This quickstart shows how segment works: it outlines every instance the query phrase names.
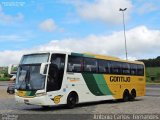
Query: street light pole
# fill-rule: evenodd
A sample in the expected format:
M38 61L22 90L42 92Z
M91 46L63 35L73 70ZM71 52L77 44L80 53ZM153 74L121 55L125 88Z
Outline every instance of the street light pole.
M127 47L126 36L125 29L125 25L124 12L125 10L126 12L127 8L122 9L121 7L119 10L120 11L122 11L123 17L123 21L124 33L125 45L125 50L126 56L126 60L128 60L127 55Z

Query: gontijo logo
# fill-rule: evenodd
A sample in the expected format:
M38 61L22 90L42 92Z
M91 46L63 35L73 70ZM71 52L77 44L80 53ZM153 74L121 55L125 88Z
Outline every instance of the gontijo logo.
M110 82L130 82L130 77L117 76L110 76Z
M57 104L59 103L62 96L63 95L57 95L59 96L55 96L53 99L54 103Z

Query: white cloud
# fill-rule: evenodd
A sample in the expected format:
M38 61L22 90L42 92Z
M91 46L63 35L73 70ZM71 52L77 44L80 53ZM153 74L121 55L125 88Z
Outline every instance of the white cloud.
M1 51L0 54L0 65L6 65L10 63L14 63L18 61L21 54L28 52L35 51L43 51L58 50L62 50L78 52L88 52L102 54L124 58L125 58L124 45L124 40L123 31L118 31L120 32L115 32L110 35L104 35L98 36L94 35L90 35L84 38L79 39L75 38L66 39L58 40L53 40L48 43L47 44L38 46L30 49L31 50L13 51ZM160 30L151 30L144 26L140 26L126 31L127 42L128 54L129 59L134 59L139 58L137 59L144 58L155 57L159 55L160 48L160 44L159 40L160 36ZM13 58L10 57L12 56Z
M94 0L94 2L89 2L81 1L69 2L74 5L75 5L78 12L81 17L88 20L98 20L109 23L116 24L121 23L122 14L120 13L119 8L127 8L127 11L125 13L126 20L129 19L130 12L133 6L131 0Z
M54 21L54 20L50 18L45 20L41 23L40 23L39 27L43 30L49 32L54 32L52 31L56 30L57 26Z
M110 35L106 36L102 35L102 36L91 35L85 38L79 39L74 39L54 40L47 44L39 47L42 50L53 50L54 48L58 49L62 48L66 50L71 50L79 52L90 52L104 54L108 54L110 55L122 57L125 56L124 51L124 40L123 31L119 31L121 32L116 32ZM142 55L150 55L150 53L158 53L158 50L160 50L160 41L159 43L160 31L158 30L150 30L144 26L140 26L127 31L126 30L127 43L128 53L130 57L145 57Z
M15 41L13 42L23 41L27 39L23 37L25 36L15 35L0 35L0 42L5 41Z
M24 32L20 34L0 34L0 42L7 42L5 41L14 42L20 42L29 40L33 38L34 36L31 32L25 31L27 32Z
M22 21L24 17L22 13L18 13L14 16L4 13L1 5L0 6L0 23L5 24L10 24L18 21Z
M21 56L27 51L21 50L23 51L15 51L8 50L4 51L1 51L0 54L1 59L0 60L0 66L5 66L11 64L18 64L18 61L19 63Z
M142 14L152 12L157 10L159 8L155 5L157 4L150 3L146 2L148 3L144 3L138 10L139 13Z

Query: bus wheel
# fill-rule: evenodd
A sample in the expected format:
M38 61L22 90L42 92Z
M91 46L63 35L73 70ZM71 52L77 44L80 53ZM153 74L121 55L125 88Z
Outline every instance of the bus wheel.
M71 109L72 108L74 108L78 101L78 96L76 92L72 92L68 95L67 102L67 107Z
M129 91L127 90L125 90L123 94L123 102L127 102L129 99Z
M134 89L132 89L130 97L130 100L135 100L136 96L136 90Z
M15 91L11 90L7 93L12 94L14 94L14 92Z
M46 110L52 108L49 106L42 106L42 108Z

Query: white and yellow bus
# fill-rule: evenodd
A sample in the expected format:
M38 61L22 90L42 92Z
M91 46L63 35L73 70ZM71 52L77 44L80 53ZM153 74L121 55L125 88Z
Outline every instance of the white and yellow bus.
M73 108L76 104L81 103L97 101L118 99L122 99L123 101L134 100L136 97L145 95L145 70L143 62L134 61L130 61L122 60L118 58L100 55L83 53L85 54L78 53L58 52L43 52L41 53L27 54L23 56L18 67L16 79L15 94L15 98L16 102L20 103L24 103L30 105L50 106L66 104L69 108Z

